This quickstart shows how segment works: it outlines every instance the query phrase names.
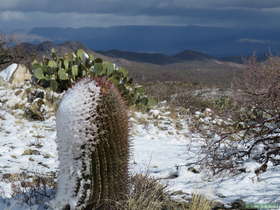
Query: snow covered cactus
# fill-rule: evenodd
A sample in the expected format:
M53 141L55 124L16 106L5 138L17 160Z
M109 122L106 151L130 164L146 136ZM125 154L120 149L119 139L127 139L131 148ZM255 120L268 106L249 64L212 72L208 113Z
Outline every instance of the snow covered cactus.
M103 78L84 78L77 83L66 92L60 104L56 115L57 119L57 141L59 157L59 163L58 186L56 198L57 209L85 210L90 209L108 209L108 201L114 202L124 198L127 192L129 150L128 133L128 120L126 107L117 89L109 82Z

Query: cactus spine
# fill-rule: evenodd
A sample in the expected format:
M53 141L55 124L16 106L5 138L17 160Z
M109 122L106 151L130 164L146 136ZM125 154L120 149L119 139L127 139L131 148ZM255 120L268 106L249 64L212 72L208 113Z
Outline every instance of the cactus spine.
M123 198L127 192L129 146L128 137L128 120L126 107L117 89L109 82L102 78L85 78L80 81L65 93L57 112L57 141L59 157L59 165L60 169L58 177L58 188L56 197L57 205L61 208L74 210L103 209L109 209L108 205L108 201L117 201Z

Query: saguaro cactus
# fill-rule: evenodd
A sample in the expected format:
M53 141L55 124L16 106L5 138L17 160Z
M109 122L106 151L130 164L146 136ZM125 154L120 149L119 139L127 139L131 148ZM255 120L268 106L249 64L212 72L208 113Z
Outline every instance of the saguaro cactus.
M102 78L86 78L81 80L66 92L60 104L56 115L57 119L57 141L59 157L59 165L58 186L56 198L57 207L61 209L73 209L77 210L100 209L109 209L108 204L109 201L117 201L123 198L127 192L129 146L128 139L128 120L126 107L117 89L109 82Z

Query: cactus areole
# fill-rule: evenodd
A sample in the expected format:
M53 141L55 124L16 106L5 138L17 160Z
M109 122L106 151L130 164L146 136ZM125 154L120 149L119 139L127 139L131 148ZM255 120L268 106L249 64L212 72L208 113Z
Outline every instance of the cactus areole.
M84 78L78 82L64 94L56 115L57 131L57 140L59 159L59 167L58 182L56 198L56 209L84 210L93 209L110 209L108 204L123 199L127 192L129 146L128 143L128 120L126 107L117 89L109 82L103 78Z

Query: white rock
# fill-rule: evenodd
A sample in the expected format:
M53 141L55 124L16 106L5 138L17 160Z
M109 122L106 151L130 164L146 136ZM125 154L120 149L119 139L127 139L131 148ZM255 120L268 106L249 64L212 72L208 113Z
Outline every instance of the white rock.
M27 68L27 67L21 64L19 64L16 69L11 78L10 82L15 86L19 86L23 85L26 81L31 80L31 74Z
M10 80L12 77L18 66L19 65L14 63L12 64L6 68L2 71L0 73L0 77L1 77L6 81L10 81Z
M201 116L203 114L201 112L197 111L195 113L196 116Z
M210 116L214 113L213 112L211 109L207 108L206 108L204 112L204 113L206 116Z
M2 77L4 81L10 82L11 83L15 86L19 86L25 83L26 80L31 80L31 75L27 68L23 65L13 63L15 64L12 64L2 71L0 73L0 77Z
M85 51L84 55L87 60L89 57L89 56Z
M150 115L151 113L152 117L157 118L159 116L160 112L159 110L150 110Z

